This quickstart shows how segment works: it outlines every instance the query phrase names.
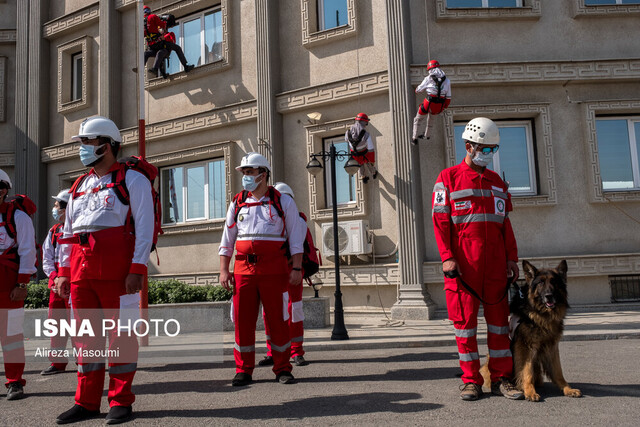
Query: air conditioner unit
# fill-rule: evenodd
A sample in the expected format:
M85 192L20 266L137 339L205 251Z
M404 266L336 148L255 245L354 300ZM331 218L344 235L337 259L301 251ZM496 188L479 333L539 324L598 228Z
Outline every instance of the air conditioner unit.
M338 246L340 255L355 255L368 254L372 252L372 247L368 231L368 222L361 220L356 220L352 221L344 221L338 223ZM322 223L322 243L323 255L328 256L334 256L334 242L333 223Z

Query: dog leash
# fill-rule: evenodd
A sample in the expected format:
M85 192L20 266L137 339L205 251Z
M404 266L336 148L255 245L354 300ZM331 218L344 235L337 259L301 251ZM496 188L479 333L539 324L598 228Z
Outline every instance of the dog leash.
M457 278L459 281L468 292L477 299L484 304L489 305L496 305L502 302L507 295L510 287L513 283L508 277L507 282L504 293L501 298L497 301L492 303L487 302L482 299L475 290L470 287L461 277L458 270L452 270L454 271L444 272L445 277L453 279Z

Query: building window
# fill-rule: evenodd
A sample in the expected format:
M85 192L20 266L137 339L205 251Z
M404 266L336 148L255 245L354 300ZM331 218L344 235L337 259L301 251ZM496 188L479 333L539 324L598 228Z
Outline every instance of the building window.
M603 191L640 190L640 116L635 117L601 118L596 118L596 132L598 155Z
M163 224L179 224L191 221L200 221L224 218L226 214L226 176L224 159L218 159L210 161L195 163L161 169L161 198L163 209Z
M356 176L350 176L344 168L347 158L343 159L336 159L336 187L337 191L336 198L338 205L344 205L356 202ZM330 137L323 140L323 149L327 152L329 152L331 144L335 145L336 151L349 151L348 145L344 140L344 136ZM331 174L329 160L328 158L324 168L325 183L326 207L332 207Z
M447 8L502 8L523 7L523 0L447 0Z
M498 125L500 136L500 148L495 154L492 161L487 167L500 175L504 180L509 182L509 192L514 195L520 196L537 195L537 186L533 134L531 121L494 121ZM459 164L466 155L465 144L461 137L467 122L456 122L454 127L456 159Z
M89 105L89 98L88 93L90 86L88 82L90 78L87 65L90 54L90 45L88 37L82 37L57 47L58 53L57 93L58 101L58 113L64 113L84 108Z
M618 4L616 5L633 4L640 4L640 0L585 0L585 5L588 6L607 5L611 5Z
M217 7L197 14L188 16L180 19L176 26L169 28L168 31L174 32L176 39L176 43L182 48L188 63L200 66L216 62L223 59L223 36L222 13L221 8ZM183 69L176 53L172 51L169 60L169 66L167 70L169 74L180 72Z
M82 98L82 53L81 52L74 54L71 58L72 65L72 69L71 78L72 78L71 87L72 91L71 96L71 100L74 101L78 100Z
M318 0L318 25L319 31L322 31L348 24L348 13L347 0Z
M640 275L627 275L623 276L609 276L609 280L611 292L611 300L613 303L622 302L631 302L640 301Z

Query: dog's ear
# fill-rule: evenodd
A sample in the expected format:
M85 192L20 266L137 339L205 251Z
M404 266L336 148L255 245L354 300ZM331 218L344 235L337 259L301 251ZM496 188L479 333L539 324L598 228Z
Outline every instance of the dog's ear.
M556 270L560 275L565 282L566 282L567 278L567 270L568 268L566 260L562 260L556 268Z
M522 260L522 265L525 277L527 284L531 284L531 283L538 272L537 270L532 264L525 260Z

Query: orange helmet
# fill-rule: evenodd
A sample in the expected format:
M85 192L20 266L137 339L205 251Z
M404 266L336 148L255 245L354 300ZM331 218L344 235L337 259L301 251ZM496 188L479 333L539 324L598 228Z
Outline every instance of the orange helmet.
M432 60L428 62L427 66L427 70L429 70L433 68L440 67L440 66L439 62L435 60Z
M356 117L355 120L358 121L363 121L368 123L370 120L367 115L368 114L363 113L359 113Z

